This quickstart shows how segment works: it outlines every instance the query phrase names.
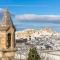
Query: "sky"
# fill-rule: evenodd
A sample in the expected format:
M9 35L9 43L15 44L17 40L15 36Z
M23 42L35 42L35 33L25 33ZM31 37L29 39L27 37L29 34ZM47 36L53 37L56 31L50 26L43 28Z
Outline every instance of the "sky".
M60 0L0 0L0 13L1 15L1 11L6 8L10 11L12 18L12 19L17 30L22 30L27 28L38 29L46 27L48 27L52 28L56 31L60 32Z

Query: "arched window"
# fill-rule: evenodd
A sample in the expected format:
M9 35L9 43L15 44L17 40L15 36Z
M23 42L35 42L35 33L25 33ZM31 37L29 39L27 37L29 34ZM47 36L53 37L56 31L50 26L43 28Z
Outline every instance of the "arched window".
M7 47L8 49L11 45L11 33L8 33L7 38Z

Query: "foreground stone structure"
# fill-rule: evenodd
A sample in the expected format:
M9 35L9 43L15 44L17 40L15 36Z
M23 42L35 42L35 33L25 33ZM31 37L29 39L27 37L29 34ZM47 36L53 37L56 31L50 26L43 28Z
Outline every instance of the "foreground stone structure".
M11 19L10 13L9 13L7 9L3 11L3 16L2 21L0 25L0 60L15 60L14 57L16 49L15 48L15 28Z

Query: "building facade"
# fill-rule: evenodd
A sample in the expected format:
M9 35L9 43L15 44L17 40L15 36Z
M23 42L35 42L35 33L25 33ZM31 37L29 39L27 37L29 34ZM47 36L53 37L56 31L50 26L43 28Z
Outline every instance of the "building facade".
M15 45L15 28L11 19L10 13L9 13L7 9L3 11L3 16L2 21L0 25L0 60L14 60L15 50L16 52Z

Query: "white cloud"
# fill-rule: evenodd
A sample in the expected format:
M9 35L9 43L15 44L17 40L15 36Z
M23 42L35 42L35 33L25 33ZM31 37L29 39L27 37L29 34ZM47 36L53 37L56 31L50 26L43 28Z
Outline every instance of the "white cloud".
M0 8L0 13L1 13L5 10L3 8Z
M42 15L30 14L25 14L21 15L16 15L16 19L19 20L38 20L38 21L42 20L45 21L43 20L49 21L53 20L51 21L56 20L54 21L59 20L60 20L60 15Z
M0 5L1 6L15 6L22 7L20 6L25 7L47 7L49 6L45 4L41 4L35 5L37 4L33 5L35 4L9 4L7 5Z

